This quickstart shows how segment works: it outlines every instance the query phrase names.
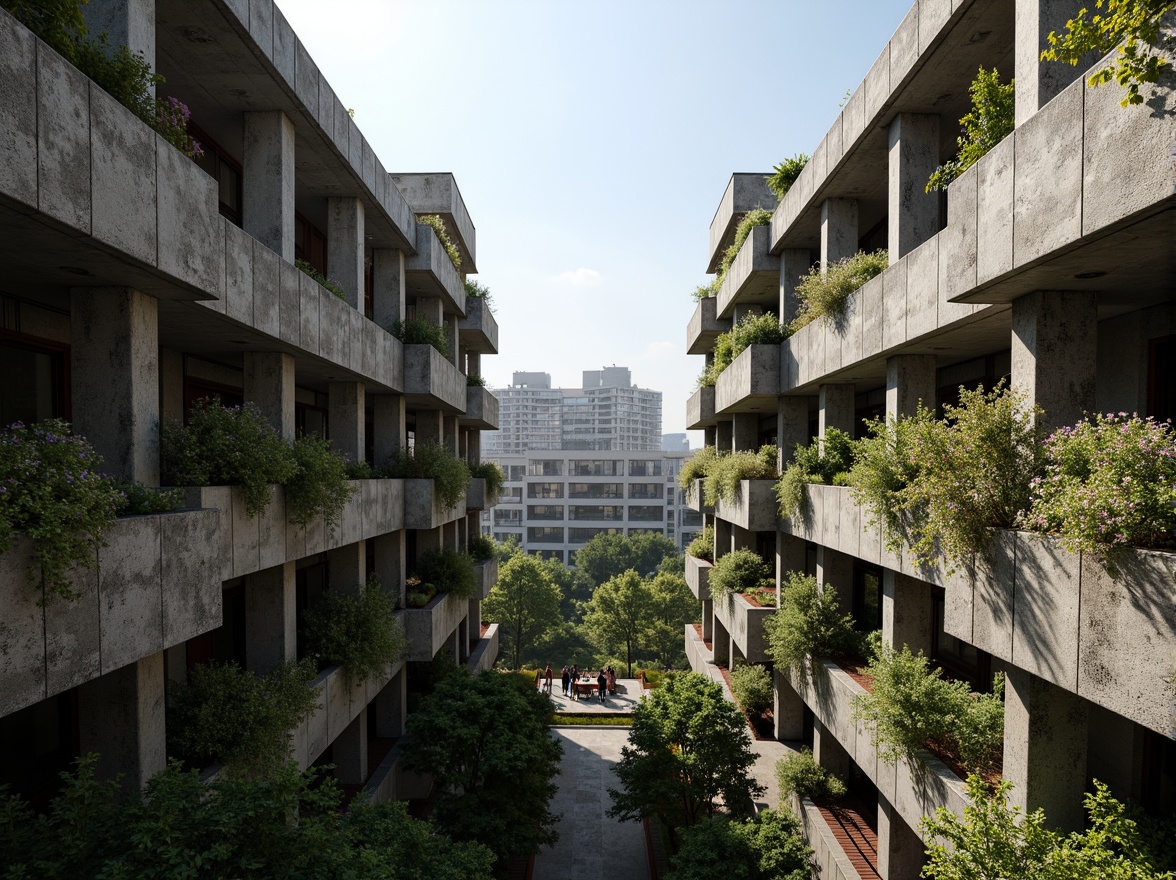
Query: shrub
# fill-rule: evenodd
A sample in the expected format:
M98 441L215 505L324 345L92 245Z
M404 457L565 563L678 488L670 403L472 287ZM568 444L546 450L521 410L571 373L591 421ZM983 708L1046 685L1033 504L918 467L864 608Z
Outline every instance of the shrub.
M1003 676L995 676L993 694L972 696L966 682L945 680L940 669L931 667L929 659L921 653L914 655L906 645L900 651L886 648L869 664L868 673L873 679L873 691L856 695L853 700L854 719L863 721L872 731L879 758L892 764L901 756L911 760L917 751L926 747L941 753L955 753L969 770L984 770L994 766L1000 757L1003 744Z
M723 253L715 278L707 284L699 286L693 293L693 298L697 301L716 295L721 288L731 265L734 261L743 245L755 227L770 224L772 214L768 210L757 208L746 213L737 226L732 244Z
M785 470L777 483L776 490L780 516L794 518L803 513L807 505L807 484L816 483L842 485L848 482L848 473L852 467L855 443L849 434L836 428L827 428L823 439L795 449L792 463Z
M230 772L248 775L262 774L288 761L290 736L294 727L309 716L316 706L315 690L310 686L315 677L314 663L305 661L290 661L264 676L245 671L234 663L200 665L191 670L187 684L176 686L168 713L167 729L172 751L194 766L202 767L221 761Z
M346 300L346 294L342 286L339 282L329 279L307 261L303 259L295 259L295 266L306 275L340 299Z
M684 489L690 489L695 480L705 478L717 457L718 453L714 446L706 446L696 451L687 459L683 463L679 472L679 484Z
M715 538L713 525L707 524L695 537L687 547L687 554L701 560L713 562L714 554L714 542Z
M474 565L474 561L470 554L449 549L443 549L423 554L418 561L415 570L425 585L432 585L441 593L451 593L459 598L468 599L474 598L478 591L480 584Z
M165 490L151 488L130 480L121 480L114 485L123 497L118 503L117 515L121 517L163 514L173 512L182 508L184 504L183 492L179 489Z
M841 656L856 653L860 646L860 638L855 631L852 615L842 612L835 590L828 586L823 591L818 585L815 577L798 572L790 572L786 583L782 585L779 611L765 621L764 629L769 651L775 664L780 668L789 667L798 672L807 659L825 656Z
M38 566L29 575L43 591L42 604L55 596L76 600L69 571L75 566L92 569L97 568L96 549L101 546L103 533L110 528L124 497L112 480L98 473L103 461L85 439L72 434L69 424L56 418L27 426L17 421L0 433L0 552L10 549L13 532L23 532L30 538Z
M776 479L778 475L776 460L778 452L776 446L764 445L758 452L744 451L717 455L709 469L703 484L704 499L706 504L713 505L720 500L729 503L737 496L742 479Z
M919 432L925 429L924 423L934 418L931 410L919 409L915 416L894 420L876 419L867 423L867 436L856 442L855 461L849 476L849 482L855 502L865 509L873 524L881 522L889 539L905 534L911 518L905 508L905 492L919 476L918 459L914 452Z
M429 226L434 232L449 258L455 270L460 272L462 260L460 252L450 237L444 220L438 214L417 215L417 222Z
M673 871L666 875L666 880L712 880L718 876L729 880L808 880L813 876L812 851L805 843L799 821L787 810L775 811L766 809L753 819L738 821L720 815L682 831L682 847L672 856Z
M496 462L486 461L468 467L472 477L484 479L486 484L487 493L492 496L500 495L505 483L505 475L501 468Z
M762 582L772 577L771 567L754 551L742 549L725 554L716 561L708 576L708 586L712 597L721 598L730 593L743 593L758 587Z
M747 315L729 330L718 335L715 342L714 355L711 366L705 369L699 380L699 387L709 387L715 384L719 375L749 346L755 344L779 344L790 335L780 324L776 316L769 312L759 316Z
M769 187L778 199L782 200L797 179L810 158L807 154L799 153L774 166L772 175L766 178Z
M412 450L398 448L380 471L380 475L388 478L419 479L433 479L438 499L445 507L451 509L464 497L471 479L469 468L464 461L453 454L444 445L417 442Z
M1015 121L1015 103L1014 82L1002 84L996 67L989 73L981 67L969 88L973 109L960 120L963 133L957 140L959 148L956 158L941 165L932 174L926 186L926 192L944 189L1014 130Z
M795 332L805 325L818 318L823 318L828 326L839 327L850 295L887 268L889 256L887 250L882 249L869 253L861 252L825 266L823 273L820 265L814 266L796 287L796 294L800 302L800 311L793 323L791 332Z
M487 382L485 378L479 375L469 374L466 378L467 387L487 387Z
M487 286L472 278L467 278L464 283L465 290L468 297L478 298L483 300L486 306L492 313L495 311L493 299L490 290Z
M758 664L736 666L730 673L730 684L733 695L749 717L757 718L773 705L774 697L771 674L765 665Z
M166 479L177 485L231 485L241 487L248 517L254 517L269 505L271 484L285 484L296 474L298 466L291 448L265 420L255 406L225 407L217 400L202 399L193 403L186 426L173 422L165 422L161 429L161 467Z
M801 751L779 760L776 765L776 777L782 805L787 803L792 794L802 799L806 798L815 802L823 804L845 797L847 790L843 781L816 763L811 749L806 747Z
M375 476L375 472L371 465L365 460L361 460L353 462L345 459L344 469L348 480L360 480L371 479Z
M388 665L404 660L409 642L395 614L395 600L381 587L375 576L369 576L366 584L358 595L340 593L333 590L325 592L317 602L305 612L305 636L308 655L318 658L323 665L339 665L346 678L356 683L382 674Z
M497 557L498 547L494 540L488 536L481 534L470 536L468 543L467 551L471 558L477 562L483 562L488 561Z
M1176 434L1170 425L1121 413L1094 416L1093 420L1060 429L1044 441L1044 476L1033 478L1031 507L1021 520L1028 529L1059 534L1064 545L1073 552L1095 553L1105 559L1118 547L1170 547L1176 522Z
M415 317L407 319L396 321L391 330L392 334L404 344L423 344L430 345L447 358L449 357L449 343L444 328L422 318Z
M297 470L287 483L285 493L287 516L290 522L304 526L320 515L327 528L332 530L338 522L344 507L356 489L348 484L347 461L342 455L331 449L330 441L310 436L300 436L293 445L293 455Z

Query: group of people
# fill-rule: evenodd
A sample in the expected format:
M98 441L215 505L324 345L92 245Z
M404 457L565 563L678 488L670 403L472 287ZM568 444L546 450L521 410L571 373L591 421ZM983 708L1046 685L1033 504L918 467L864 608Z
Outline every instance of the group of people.
M562 694L574 700L578 699L576 685L577 681L582 684L594 680L588 670L582 671L574 664L570 666L564 665L561 670ZM607 695L616 695L616 677L614 669L610 666L600 669L595 677L599 698L602 703L606 701ZM544 692L552 694L554 673L549 663L543 673L544 679Z

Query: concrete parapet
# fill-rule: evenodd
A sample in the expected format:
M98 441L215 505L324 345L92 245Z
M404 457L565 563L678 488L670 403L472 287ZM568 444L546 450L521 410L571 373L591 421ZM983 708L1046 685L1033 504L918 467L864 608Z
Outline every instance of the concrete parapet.
M776 398L781 391L779 379L781 346L768 344L753 344L740 353L728 367L718 376L714 391L716 413L724 413L750 410L756 408L775 409Z
M457 629L467 612L467 600L460 599L451 593L444 593L434 597L424 608L408 608L403 611L404 627L409 640L408 659L412 661L428 661L433 659Z
M448 233L462 254L462 271L467 274L476 274L476 231L454 177L451 173L392 173L388 176L402 194L416 214L435 214L441 216L445 222Z
M816 873L824 880L862 880L861 875L855 867L819 810L811 800L798 798L793 793L789 803L780 805L789 808L800 821L802 833L809 846L813 849L813 861L817 868Z
M460 317L465 317L466 297L463 281L431 226L419 223L416 227L416 253L406 259L405 265L407 289L414 294L441 298L446 313L455 313Z
M460 320L459 329L462 345L469 351L484 354L498 354L498 324L484 298L467 296L465 302L465 316Z
M708 505L704 503L703 479L696 479L689 485L685 491L686 506L695 511L703 513L712 513L714 509L712 505Z
M704 355L712 350L717 336L731 328L731 320L717 318L718 302L717 297L706 297L698 302L687 326L687 354Z
M687 623L684 628L685 651L691 671L708 674L708 667L712 666L713 656L711 649L707 648L694 625Z
M687 554L685 558L685 578L690 589L697 599L704 601L710 599L708 580L710 571L713 567L712 563L706 561Z
M753 228L730 267L723 284L717 295L717 315L719 319L733 319L735 306L753 304L773 306L778 303L779 291L778 287L780 258L769 253L770 230L766 225Z
M687 429L702 429L713 425L716 419L715 410L715 386L699 387L687 401Z
M498 559L490 559L475 564L475 567L480 585L480 598L484 599L488 594L496 582L498 577Z
M709 256L707 273L715 273L724 252L733 242L736 228L747 212L756 208L772 210L778 201L766 182L767 173L736 173L731 176L711 223L709 235Z
M435 348L426 344L403 345L403 356L404 374L403 386L405 394L418 398L425 408L439 409L449 412L464 412L467 401L467 385L465 376Z
M499 401L488 388L480 386L467 386L465 408L464 414L458 419L461 425L482 430L497 430L499 426Z
M466 493L466 512L486 510L494 507L498 502L498 496L489 494L485 478L473 477Z
M762 663L770 660L763 630L765 619L776 612L776 607L767 607L754 604L741 594L732 593L722 597L714 597L714 614L717 621L723 626L730 638L733 645L748 663Z
M433 479L403 479L404 519L403 527L418 530L430 530L466 516L466 502L463 497L453 508L446 508L436 496L435 485Z
M488 624L486 632L478 641L477 645L471 653L467 661L468 668L474 673L491 669L498 655L499 643L499 623Z
M777 502L775 492L775 481L768 479L743 480L733 500L729 502L718 500L715 506L715 516L726 522L752 532L775 531L777 523Z
M291 731L291 745L293 757L302 769L311 765L335 740L367 706L369 691L377 692L402 670L403 663L388 665L384 672L367 680L355 681L348 678L340 667L332 666L322 671L311 685L317 691L317 706L308 719Z

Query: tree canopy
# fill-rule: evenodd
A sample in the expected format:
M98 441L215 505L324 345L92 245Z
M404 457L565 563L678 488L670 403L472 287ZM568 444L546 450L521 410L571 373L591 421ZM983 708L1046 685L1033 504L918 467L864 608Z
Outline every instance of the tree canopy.
M654 611L652 596L647 583L633 570L628 570L598 586L589 603L584 623L594 641L606 651L623 650L628 668L628 675L632 676L632 663L635 651L642 643L651 625Z
M680 556L675 544L663 535L650 533L627 537L619 534L598 534L575 554L574 561L577 568L585 572L594 584L599 585L631 569L643 577L654 574L667 556L672 559Z
M552 576L549 566L535 557L519 553L511 556L499 570L498 579L483 603L483 614L486 620L498 623L503 655L509 658L513 669L519 669L528 650L550 630L560 625L562 595Z
M682 845L673 858L673 870L665 880L712 880L718 876L728 880L808 880L813 876L812 852L803 839L799 821L788 811L779 812L768 809L748 821L734 821L720 815L686 829L682 832Z

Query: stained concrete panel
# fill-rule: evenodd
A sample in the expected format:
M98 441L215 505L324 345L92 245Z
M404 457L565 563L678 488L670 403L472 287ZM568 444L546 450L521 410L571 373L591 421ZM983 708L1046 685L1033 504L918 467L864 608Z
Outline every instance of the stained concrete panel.
M1003 660L1012 661L1013 653L1014 585L1016 568L1017 534L1012 532L998 531L994 535L987 554L976 559L973 601L973 645Z
M290 557L286 545L287 519L284 490L277 486L270 486L270 502L266 509L257 515L258 529L258 570L263 570L286 562Z
M974 165L952 183L948 190L948 225L939 233L940 249L939 278L939 322L941 326L971 313L973 307L968 304L949 304L950 300L971 290L977 284L977 200L978 168Z
M881 350L886 351L903 344L908 337L907 325L908 315L907 295L908 283L909 256L891 265L881 276L883 288L882 293L882 317Z
M890 94L891 87L890 74L890 47L889 42L877 57L867 73L863 83L865 104L864 109L866 120L874 121Z
M117 564L99 567L101 670L104 674L163 650L162 617L160 597L161 567L161 531L158 517L137 517L126 519L106 535L106 547L99 549L99 561L106 559L117 560Z
M92 232L95 238L153 266L157 260L157 207L156 170L157 156L156 133L100 88L93 88L90 95ZM218 281L211 289L220 290L222 282Z
M907 270L907 309L906 328L907 338L912 340L935 331L939 325L937 304L939 300L938 286L939 274L939 237L935 236L912 251L906 256Z
M281 328L280 311L280 297L281 261L277 253L255 239L253 246L253 326L261 332L273 337L279 337Z
M1019 667L1070 691L1077 689L1080 557L1063 549L1056 540L1023 531L1017 535L1016 572L1012 662Z
M840 351L839 366L849 367L858 363L862 358L862 342L864 318L863 298L868 292L864 286L849 297L841 325L842 332L838 334L840 338Z
M918 0L919 16L919 54L921 55L928 50L950 18L952 10L952 0Z
M253 325L253 239L239 227L232 223L224 222L225 242L225 273L224 294L226 315L249 326Z
M279 9L274 5L273 12L273 49L272 60L280 75L293 87L296 83L296 68L298 39L288 21Z
M234 576L239 576L260 570L260 529L259 516L249 517L246 512L246 507L243 494L240 489L232 489L230 506L233 523L233 568Z
M36 87L37 99L36 109L38 180L38 206L40 211L82 232L89 233L91 221L91 190L89 100L90 83L87 77L43 43L38 43ZM15 85L16 80L4 80Z
M198 510L160 516L162 559L161 573L163 641L166 648L177 644L218 627L222 624L222 585L218 563L207 549L216 545L222 517L216 510Z
M885 329L885 272L866 283L856 295L862 314L862 343L860 358L869 358L879 353L883 348Z
M101 648L99 626L100 617L97 570L80 568L75 568L71 576L73 581L72 589L79 598L65 601L57 600L48 606L45 613L44 654L46 697L63 692L101 674Z
M272 0L249 0L249 11L248 24L251 37L267 57L272 58L273 52L273 25L274 5Z
M889 42L890 60L889 82L892 88L897 88L913 67L919 56L919 5L916 1L910 8Z
M316 291L319 301L319 355L330 362L347 366L344 360L344 337L349 331L349 316L347 312L351 307L341 300L320 287Z
M279 319L278 336L282 341L292 345L300 345L301 322L300 310L301 304L300 281L304 274L293 265L282 261L280 265L279 290Z
M300 272L299 286L300 294L300 320L301 324L300 345L309 354L318 355L320 350L319 343L319 327L320 287L317 282Z
M37 39L5 10L0 9L0 82L22 86L0 88L0 130L5 134L0 139L0 193L35 208L38 203L38 148L37 91L30 86L31 72L37 69ZM89 128L88 119L84 127Z
M216 293L223 289L225 259L223 227L226 221L220 215L216 181L162 137L156 136L158 179L160 183L158 199L158 265L160 269L201 290Z
M1011 134L994 147L976 163L977 195L977 284L981 284L1011 270L1013 262L1014 138Z
M41 590L29 582L29 575L36 565L31 540L22 535L14 536L11 548L0 555L0 582L5 586L0 592L0 680L5 684L0 690L0 715L5 715L44 698L46 689L44 609L37 604L42 597Z
M296 96L312 117L318 117L319 85L320 74L318 69L307 49L300 41L296 41L295 48L295 76L294 80Z

